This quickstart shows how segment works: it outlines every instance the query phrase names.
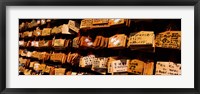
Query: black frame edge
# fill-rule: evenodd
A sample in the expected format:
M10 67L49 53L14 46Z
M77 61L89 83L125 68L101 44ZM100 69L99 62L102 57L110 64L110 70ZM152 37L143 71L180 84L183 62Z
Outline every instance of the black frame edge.
M200 1L199 1L195 4L194 11L194 19L195 17L194 22L195 22L194 24L195 28L194 29L195 33L194 40L195 38L194 42L194 46L195 50L194 48L195 52L194 50L195 54L195 59L194 59L196 63L195 64L195 68L194 73L196 74L200 74L200 68L199 70L200 66L200 63L199 65L200 60L199 56L200 50L199 51L200 43L198 43L200 40L200 36L199 38L200 34L199 32L200 30L200 26L199 28L200 22L200 18L199 20L200 12ZM194 81L198 84L194 84L196 85L194 86L196 91L200 93L200 88L199 84L200 86L200 80L199 82L200 76L200 75L194 75L195 80Z
M155 5L158 6L164 6L162 5L168 6L175 5L173 6L178 6L182 5L187 6L196 4L199 1L195 0L5 0L7 6L8 5L22 6L26 5L33 6L37 5L44 6L58 6L56 5L63 6L67 6L65 5L74 6L86 6L84 5L91 6L98 6L96 5L105 6L133 6L131 5L137 6L141 6L143 5L148 6L146 5L151 6Z
M5 57L6 53L6 43L5 39L6 41L6 37L5 30L6 30L5 25L6 27L5 22L6 24L5 17L5 12L6 14L5 10L6 12L5 7L5 5L3 1L1 1L0 4L0 13L2 17L0 19L0 30L1 28L0 37L0 49L1 47L0 52L0 61L1 59L0 68L1 68L0 75L0 79L1 79L0 83L1 83L0 87L0 91L2 91L6 89L6 68L5 70L6 64L6 55Z
M53 92L46 92L49 90L47 89L12 89L6 88L6 6L10 6L14 5L19 6L24 6L28 5L32 6L39 5L43 5L47 6L52 5L58 6L57 5L103 5L109 5L113 6L113 4L111 3L115 1L110 0L108 1L112 1L112 2L108 2L108 4L102 4L106 2L105 1L89 2L90 1L91 0L85 0L90 3L89 4L81 3L83 1L77 0L70 0L67 2L63 3L62 4L60 0L58 0L58 3L53 2L53 0L42 0L46 2L42 2L41 0L30 0L30 2L25 0L17 0L19 1L13 0L9 0L5 1L0 1L0 13L2 17L0 17L0 31L1 29L0 38L0 61L1 59L0 67L1 71L0 72L0 80L1 78L0 84L1 82L0 89L0 93L3 94L7 94L7 93L11 94L15 94L38 93L38 94L43 93L51 93L49 94L56 93L72 93L70 94L77 93L89 93L89 92L89 90L93 90L90 93L104 93L106 94L111 93L115 93L120 94L118 93L123 93L127 90L129 91L126 94L136 92L134 93L141 94L147 93L152 94L157 94L161 93L166 94L170 93L174 94L199 94L200 92L200 86L199 88L200 83L199 78L200 80L200 75L196 75L194 76L196 84L194 89L182 89L183 92L179 92L182 90L176 89L169 89L171 90L165 89L161 89L157 91L154 91L157 89L138 89L132 90L126 89L125 89L120 92L120 88L117 93L116 91L115 90L105 89L101 90L95 89L85 89L86 90L80 89L53 89L49 91L55 91ZM194 22L195 30L195 41L194 39L195 45L194 44L195 50L195 74L199 74L200 69L199 58L199 50L200 44L198 43L200 39L198 36L200 36L199 29L199 25L200 19L198 18L200 14L200 1L198 0L177 0L177 2L174 0L169 0L169 2L168 3L157 0L150 0L156 2L156 1L158 2L154 4L150 4L150 2L143 3L147 0L142 0L138 2L136 2L137 0L134 0L135 2L129 3L132 0L126 0L125 3L120 3L125 1L123 1L115 3L114 5L134 5L138 6L143 5L151 5L149 6L155 5L160 6L165 5L169 6L174 5L181 5L188 6L193 5L195 6L194 10L195 12L194 16L195 18ZM165 91L169 91L170 92L165 92ZM78 3L76 2L81 1ZM77 92L74 91L77 90ZM37 3L40 2L42 3Z

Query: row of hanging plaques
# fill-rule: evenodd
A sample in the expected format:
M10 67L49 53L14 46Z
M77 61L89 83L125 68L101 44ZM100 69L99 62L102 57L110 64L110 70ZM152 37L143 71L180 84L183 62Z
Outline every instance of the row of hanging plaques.
M104 48L106 47L111 48L124 48L129 47L133 50L136 49L140 49L150 47L159 47L166 48L181 49L181 31L168 31L157 34L156 37L153 31L139 31L141 32L132 33L129 35L129 39L125 34L117 34L108 38L106 38L102 36L97 36L95 40L93 40L88 36L83 36L77 37L73 39L73 43L70 44L76 45L78 45L73 47L76 47L80 46L83 47L91 47L100 48L97 46L100 46ZM22 40L18 43L21 45L23 45L23 40ZM63 39L56 39L59 40L65 40ZM61 43L63 42L58 42Z

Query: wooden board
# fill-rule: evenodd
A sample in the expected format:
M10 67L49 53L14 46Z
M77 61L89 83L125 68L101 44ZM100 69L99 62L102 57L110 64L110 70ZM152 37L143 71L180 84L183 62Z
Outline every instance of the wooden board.
M144 62L140 60L136 59L134 59L130 61L128 65L128 72L130 72L136 74L143 74L144 64Z
M167 32L158 33L160 34L156 35L156 47L168 48L181 49L181 31L165 31Z
M127 60L125 59L121 60L117 60L112 62L112 72L127 72L128 66Z
M134 46L141 45L152 45L153 47L154 41L154 31L141 31L139 32L131 33L129 39L129 45L136 45Z
M159 61L158 61L156 65L156 71L155 75L181 75L181 64L177 64L173 62Z
M144 68L143 75L153 75L154 63L155 62L145 62L144 64Z

